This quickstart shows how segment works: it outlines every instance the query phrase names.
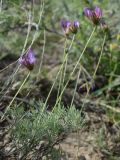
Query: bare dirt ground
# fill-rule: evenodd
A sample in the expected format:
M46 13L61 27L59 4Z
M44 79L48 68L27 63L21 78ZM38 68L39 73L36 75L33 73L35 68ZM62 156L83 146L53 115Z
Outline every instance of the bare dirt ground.
M92 112L87 112L86 114L85 112L86 122L85 129L82 130L77 133L73 133L69 134L65 140L61 143L60 144L60 148L64 151L68 158L67 159L73 160L77 159L82 160L106 160L113 159L109 157L116 156L118 160L120 159L120 143L119 141L120 131L119 127L112 124L106 116L105 114L100 114Z

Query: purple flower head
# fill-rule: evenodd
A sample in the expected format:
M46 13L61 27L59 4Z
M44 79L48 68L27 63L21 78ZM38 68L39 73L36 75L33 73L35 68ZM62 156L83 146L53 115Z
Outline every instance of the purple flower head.
M66 20L62 20L61 23L62 28L65 29L69 27L70 27L71 23L70 21Z
M102 10L97 6L92 9L91 8L85 7L83 12L85 16L89 19L96 25L98 25L102 16Z
M61 26L63 29L66 35L68 35L70 31L71 22L67 20L62 20L61 22Z
M75 28L79 28L80 24L79 21L74 21L74 26Z
M75 20L77 21L73 21L75 22L71 23L70 30L73 34L76 34L80 25L79 21Z
M102 11L97 5L94 9L95 16L99 19L102 17Z
M74 34L76 34L78 29L80 25L79 21L69 22L71 21L66 20L62 20L61 23L61 25L66 35L67 35L71 32Z
M90 19L91 19L92 15L92 10L90 8L86 7L85 7L83 11L83 14Z
M30 70L33 70L36 60L35 56L31 48L30 50L29 48L28 52L23 55L19 58L19 63L24 66Z

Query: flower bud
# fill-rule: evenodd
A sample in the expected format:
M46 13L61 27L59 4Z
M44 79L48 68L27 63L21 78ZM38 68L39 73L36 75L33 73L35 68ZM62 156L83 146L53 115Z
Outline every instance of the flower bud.
M32 70L33 70L36 60L35 56L31 48L30 50L29 48L28 52L23 55L19 58L19 63L27 68L27 69Z
M75 21L71 24L70 29L70 31L74 34L76 34L80 25L79 21Z
M71 22L67 20L62 20L61 23L61 27L62 27L65 34L66 35L67 35L71 32L70 31Z
M96 25L99 25L100 20L102 17L102 10L97 6L92 9L87 7L84 8L83 14L89 19Z

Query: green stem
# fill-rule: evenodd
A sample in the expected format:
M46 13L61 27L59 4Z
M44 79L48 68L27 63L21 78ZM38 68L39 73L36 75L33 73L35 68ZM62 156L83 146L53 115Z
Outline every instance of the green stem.
M57 74L55 79L49 92L43 107L43 112L45 108L51 93L57 80L60 73L63 67L63 64L62 64ZM64 60L65 61L67 57L67 53Z
M8 65L4 68L0 70L0 73L7 69L8 68L16 63L17 63L18 60L17 60L13 62Z
M15 68L15 72L14 70L12 74L5 83L2 90L1 89L0 94L4 91L5 91L4 96L6 94L10 87L9 85L13 83L15 75L18 71L20 67L20 66L19 64L17 68ZM0 99L1 100L2 100L2 96ZM5 90L6 88L6 92Z
M64 85L66 71L67 65L67 63L68 57L65 62L65 68L64 66L65 70L64 68L63 79L63 83ZM67 54L68 54L71 49L72 46L75 38L75 34L74 33L72 40L68 49Z
M55 106L53 107L53 111L54 110L56 106L61 98L61 97L65 90L68 84L70 79L74 73L77 67L80 63L80 61L89 43L96 29L96 28L95 26L85 46L76 64L73 70L70 75L68 80L65 85L61 93L56 102Z
M73 104L73 100L74 102L75 95L77 88L77 86L79 79L81 71L81 69L80 67L78 74L76 82L74 91L72 99L70 106L70 108Z
M61 72L59 83L58 89L57 98L59 97L60 91L60 90L62 83L63 72L64 64L67 60L67 57L64 63L64 61L66 53L67 43L67 38L65 39L64 48L64 52L62 62L63 66Z
M65 41L64 54L65 57L65 54L67 54L67 58L66 59L63 66L63 69L61 77L61 85L60 83L61 91L63 89L64 85L65 78L67 67L68 57L69 51L70 51L73 44L75 38L75 34L74 34L71 42L69 48L68 47L67 53L66 52L67 46L66 48L66 43ZM60 100L59 103L61 100L60 98ZM63 60L64 60L64 59L63 58ZM59 91L59 93L60 93L60 92ZM59 97L59 94L58 95ZM57 98L58 98L58 97L57 96Z
M2 117L1 116L1 121L3 119L8 110L11 106L18 94L27 80L30 74L30 72L29 72L23 82L20 87L11 101L7 107Z
M74 41L75 36L74 35L70 45L68 49L67 54L65 54L67 52L66 51L65 52L66 46L64 48L64 53L65 55L63 60L63 62L57 74L54 82L49 92L43 107L43 112L45 108L51 93L58 78L58 77L62 70L64 66L64 64L66 61L68 57L68 53L70 50ZM59 97L61 96L59 96L57 99L59 98L59 100L60 102L60 98ZM65 42L65 46L66 44L66 40Z
M97 66L93 74L93 78L92 79L94 80L96 74L101 60L103 53L104 46L106 38L106 34L105 34L102 45L101 51L97 65ZM90 87L89 87L86 94L85 99L87 99L90 89ZM84 101L81 108L81 113L82 111L82 110L85 104L85 103Z
M93 79L94 79L96 74L101 60L103 53L104 46L106 38L106 34L105 34L102 45L100 56L95 70L93 75Z
M41 57L41 61L39 66L38 75L37 77L39 77L41 70L43 59L45 50L46 40L46 33L44 29L44 37L43 48Z

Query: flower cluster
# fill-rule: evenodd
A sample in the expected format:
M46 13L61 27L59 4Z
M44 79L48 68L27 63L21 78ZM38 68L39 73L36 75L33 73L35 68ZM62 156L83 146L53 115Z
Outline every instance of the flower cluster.
M61 23L61 27L62 27L65 34L65 35L69 35L69 33L71 33L76 34L80 25L79 21L75 21L73 22L66 20L62 20Z
M93 8L91 8L85 7L83 12L86 17L93 22L94 25L100 25L101 28L107 30L108 28L108 27L104 21L103 22L102 15L102 10L97 6ZM26 67L27 69L32 70L33 70L36 60L35 56L31 48L30 50L29 48L28 52L23 55L19 58L19 64L20 64ZM61 22L61 26L66 36L67 36L71 33L76 34L80 26L80 25L79 21L75 20L77 21L72 21L72 22L68 20L62 20Z
M31 48L30 48L27 53L26 53L19 58L19 64L20 64L26 67L27 69L32 70L33 70L36 60L35 56Z
M102 17L102 10L97 6L92 9L87 7L84 8L83 14L89 19L94 23L92 24L99 25L100 23L100 21Z

